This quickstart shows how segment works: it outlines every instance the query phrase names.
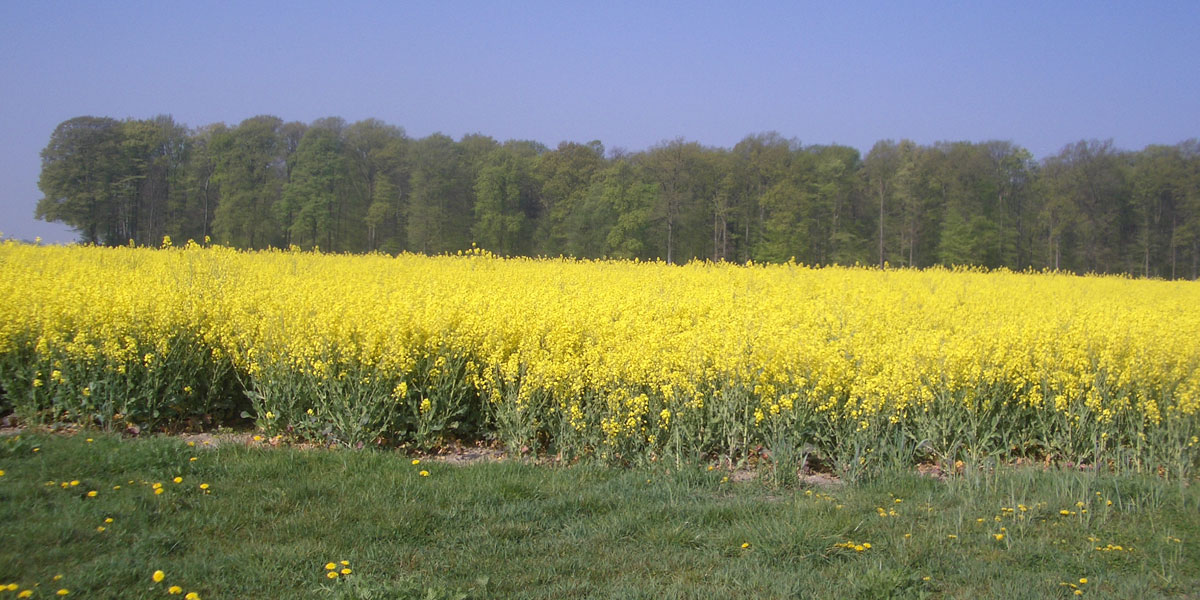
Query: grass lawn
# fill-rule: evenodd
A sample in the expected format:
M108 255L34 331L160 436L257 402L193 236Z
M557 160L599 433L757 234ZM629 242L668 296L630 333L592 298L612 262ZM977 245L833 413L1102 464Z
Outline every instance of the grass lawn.
M906 471L847 486L783 489L755 481L733 483L721 469L617 469L587 466L549 467L504 460L459 466L387 452L274 448L256 443L187 444L180 438L125 439L101 434L54 435L29 433L0 440L0 598L35 597L128 598L184 597L215 598L942 598L1193 597L1200 592L1200 489L1154 478L1026 468L973 469L943 482Z

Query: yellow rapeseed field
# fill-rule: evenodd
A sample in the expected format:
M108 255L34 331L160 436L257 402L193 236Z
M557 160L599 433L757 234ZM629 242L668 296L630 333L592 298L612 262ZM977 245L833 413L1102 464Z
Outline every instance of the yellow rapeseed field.
M511 446L613 460L814 451L842 464L863 463L883 455L910 460L984 454L1191 468L1197 463L1200 398L1200 284L1040 273L751 266L496 258L478 250L459 256L341 256L290 251L246 252L194 245L166 249L45 247L6 242L0 245L0 384L13 411L27 421L77 421L108 428L207 425L243 413L266 433L355 445L387 441L432 445L448 437L491 436Z

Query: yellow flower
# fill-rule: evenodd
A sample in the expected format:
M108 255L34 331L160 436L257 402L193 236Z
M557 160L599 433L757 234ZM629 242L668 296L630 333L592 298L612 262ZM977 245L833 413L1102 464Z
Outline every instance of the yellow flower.
M1004 534L1002 533L998 533L993 535L994 539L998 541L1003 540L1004 536Z
M335 570L337 567L336 563L330 562L325 565L325 569L328 570Z
M165 577L165 573L161 570L156 570L152 575L152 580L156 583L162 582Z
M183 592L180 586L175 585L168 588L168 593L172 595L177 595Z
M420 464L421 461L419 459L415 459L415 457L411 462L411 464L415 466Z
M70 593L68 589L64 588L57 590L56 595L61 596L65 596L69 594Z
M208 490L211 486L207 483L201 483L199 487L202 490Z
M96 490L92 490L86 493L87 497L92 498L96 497L98 496L98 492Z
M29 598L33 596L33 591L28 589L27 589L20 592L17 597L20 598Z
M345 560L341 560L340 563L341 565L345 566L349 566L349 561Z
M198 457L190 457L189 460L190 462L194 462L198 460Z
M113 523L114 521L114 519L110 517L108 517L104 519L104 523L109 524Z
M263 439L261 435L254 435L252 439L256 442L260 442Z
M200 600L200 597L198 593L194 592L190 592L185 596L185 600Z
M80 483L80 481L78 480L73 480L69 482L69 485L72 487L78 486Z
M86 443L93 443L93 438L86 438Z
M178 484L182 483L183 479L181 476L176 476L173 480L174 483Z
M1073 593L1074 595L1079 596L1083 595L1083 591L1079 589L1075 589Z
M1079 581L1080 584L1086 584L1088 583L1088 579L1086 577L1084 578L1080 578Z
M750 543L748 542L744 542L741 546L743 549L747 549L750 547Z
M98 526L97 529L98 532L103 532L107 529L103 526Z
M348 575L352 573L351 569L347 567L348 568L344 568L340 571L342 575Z
M424 477L428 477L430 473L426 470L421 470L419 473L420 476Z
M56 581L55 582L59 581L63 578L63 574L57 574L52 577L52 581Z
M161 495L165 491L162 487L154 489L154 494L157 495Z
M336 579L339 575L337 571L328 571L326 575L328 579Z

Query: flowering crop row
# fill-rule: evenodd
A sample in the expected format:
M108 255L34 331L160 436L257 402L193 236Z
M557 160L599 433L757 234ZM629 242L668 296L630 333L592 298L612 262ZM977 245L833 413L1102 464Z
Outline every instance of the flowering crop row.
M1195 467L1200 449L1200 284L1039 273L752 266L502 259L480 252L445 257L320 255L295 251L245 252L193 245L165 250L81 247L38 247L7 242L0 246L0 385L10 408L25 420L75 420L107 427L201 424L246 413L266 432L356 445L385 439L431 445L451 436L492 436L508 445L611 460L746 454L760 447L785 455L814 451L849 467L885 455L974 455L1027 456Z

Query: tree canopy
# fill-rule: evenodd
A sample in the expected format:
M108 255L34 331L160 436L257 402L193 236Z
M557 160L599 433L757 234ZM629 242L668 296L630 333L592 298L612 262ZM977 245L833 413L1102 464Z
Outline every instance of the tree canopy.
M263 115L231 127L220 123L190 130L167 116L122 121L84 115L59 124L43 152L36 217L74 227L83 243L156 245L165 234L180 239L205 239L240 248L298 247L340 252L455 252L476 244L499 254L635 258L680 263L692 260L869 264L900 266L969 265L1196 279L1200 272L1200 141L1125 151L1107 141L1081 140L1040 161L1011 141L917 143L882 139L863 157L854 147L804 144L772 132L748 136L731 148L713 148L679 137L640 152L606 151L601 141L562 143L552 149L534 141L497 141L487 135L408 137L403 129L372 119L349 124L336 116L305 124Z

